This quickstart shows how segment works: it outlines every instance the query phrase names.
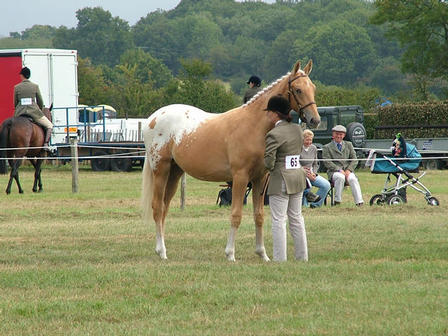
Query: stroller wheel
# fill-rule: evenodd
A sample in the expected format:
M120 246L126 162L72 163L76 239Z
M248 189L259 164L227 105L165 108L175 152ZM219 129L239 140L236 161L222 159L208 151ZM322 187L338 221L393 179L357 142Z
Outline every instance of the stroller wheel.
M428 204L432 206L439 206L440 203L439 202L437 198L433 197L429 197L427 200Z
M403 197L401 195L397 194L398 195L392 195L387 198L386 201L388 205L400 205L404 203L405 203L405 201Z
M374 205L378 205L381 206L385 204L385 198L383 194L377 194L373 196L372 197L370 200L370 206Z

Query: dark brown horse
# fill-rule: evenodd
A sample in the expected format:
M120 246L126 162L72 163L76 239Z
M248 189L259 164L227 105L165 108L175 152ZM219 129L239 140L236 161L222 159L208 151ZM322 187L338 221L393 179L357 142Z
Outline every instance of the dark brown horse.
M5 192L10 195L12 182L15 178L18 187L19 193L24 193L20 184L18 171L24 157L26 157L32 164L35 170L33 188L33 192L39 192L43 191L41 177L41 167L45 153L42 148L44 141L44 129L30 120L30 118L22 116L6 119L1 126L0 133L0 173L7 174L6 159L7 157L11 170L9 181ZM51 108L44 108L43 111L46 117L51 120Z

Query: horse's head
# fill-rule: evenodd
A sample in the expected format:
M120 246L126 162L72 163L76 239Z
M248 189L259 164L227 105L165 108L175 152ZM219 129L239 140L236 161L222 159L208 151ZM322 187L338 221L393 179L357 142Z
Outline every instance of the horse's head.
M43 107L42 111L45 116L50 120L48 121L52 121L52 118L51 111L53 107L53 104L51 104L49 108L45 107Z
M292 107L299 115L302 121L312 128L314 128L318 126L320 122L320 117L318 113L317 106L314 100L315 92L315 86L310 79L309 75L312 69L312 61L311 59L302 71L300 68L300 60L295 64L288 80L288 98Z

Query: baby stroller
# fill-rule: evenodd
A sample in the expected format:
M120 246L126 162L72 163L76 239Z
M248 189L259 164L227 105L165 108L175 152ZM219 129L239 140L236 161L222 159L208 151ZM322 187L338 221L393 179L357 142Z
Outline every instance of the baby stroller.
M421 161L421 156L414 145L405 142L401 135L397 134L392 151L393 157L389 157L381 153L374 150L370 150L369 157L366 162L366 166L370 166L372 173L383 174L387 174L386 181L383 189L380 194L375 194L370 200L370 205L382 205L386 204L391 205L407 203L406 190L408 186L423 194L425 199L429 205L436 206L440 205L438 199L432 196L430 190L419 181L427 172L423 172L418 178L413 177L410 173L418 173L419 166ZM391 175L395 176L396 180L395 184L391 183Z

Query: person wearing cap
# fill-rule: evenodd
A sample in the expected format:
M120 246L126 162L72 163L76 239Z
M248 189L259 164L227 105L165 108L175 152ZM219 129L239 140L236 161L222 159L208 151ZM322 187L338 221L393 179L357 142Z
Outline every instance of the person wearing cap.
M302 128L297 124L291 123L290 110L290 105L287 99L278 95L270 98L266 110L268 120L270 124L270 130L267 134L265 140L266 146L264 158L264 163L270 175L267 191L271 213L273 244L273 261L287 261L287 242L286 221L289 220L289 230L294 242L295 258L299 260L308 260L307 240L304 220L302 214L302 203L303 191L306 185L306 178L304 170L300 167L299 156L303 141Z
M39 87L38 85L30 81L31 71L27 66L21 69L20 74L21 82L14 87L14 100L15 112L14 116L20 116L24 115L29 116L38 124L44 127L46 131L45 132L43 149L49 152L49 147L48 145L52 131L53 125L43 113L42 110L43 106L43 102Z
M244 103L248 102L253 96L261 90L261 80L258 76L252 75L254 76L251 76L247 82L247 83L249 86L249 87L245 93L244 95L243 102Z
M358 163L355 151L351 142L342 140L344 139L346 132L346 128L341 125L336 125L332 130L333 140L324 146L322 150L323 163L327 169L327 173L330 181L333 183L335 191L335 196L334 198L335 204L340 204L342 199L342 193L345 183L349 183L356 206L360 206L364 203L360 186L358 179L354 173L354 171Z

